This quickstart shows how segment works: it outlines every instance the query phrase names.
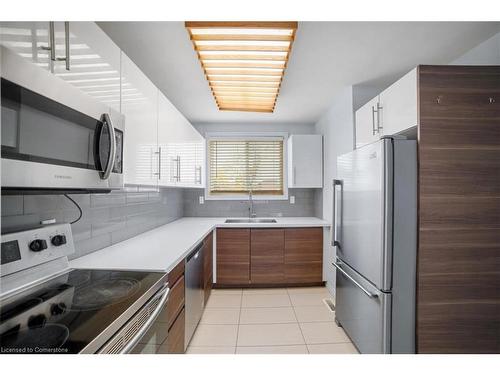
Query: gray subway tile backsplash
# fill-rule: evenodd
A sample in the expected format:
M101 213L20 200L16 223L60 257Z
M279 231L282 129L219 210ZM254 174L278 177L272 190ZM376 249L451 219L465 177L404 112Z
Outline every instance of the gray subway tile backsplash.
M204 189L161 188L137 186L128 186L123 189L106 194L73 194L69 195L81 206L83 213L82 218L72 226L76 252L70 258L75 258L117 243L185 216L190 217L235 217L248 215L248 201L238 201L205 200L204 204L199 205L199 197L204 195ZM41 220L54 219L58 222L72 222L78 218L79 212L73 203L62 195L20 195L18 196L2 196L2 231L26 229L39 225ZM289 189L289 195L295 196L295 204L290 204L289 200L254 201L256 215L265 217L294 216L315 216L317 206L315 189Z
M175 220L183 216L183 204L182 193L181 189L175 189L133 186L128 186L121 190L112 192L108 194L73 194L69 195L81 206L83 213L82 218L72 226L76 252L70 258L82 256L110 245L127 239L146 231ZM54 219L58 222L70 222L76 220L79 215L79 211L72 202L62 195L20 195L18 196L2 196L2 232L7 231L32 228L39 225L41 220Z
M248 216L248 201L230 200L205 200L203 204L199 204L199 197L204 195L203 189L184 189L184 203L183 208L184 212L184 216L193 217L235 217ZM295 204L290 204L290 200L268 200L264 201L254 200L254 209L257 216L268 217L293 216L300 217L315 216L315 196L314 189L289 189L289 196L295 196Z

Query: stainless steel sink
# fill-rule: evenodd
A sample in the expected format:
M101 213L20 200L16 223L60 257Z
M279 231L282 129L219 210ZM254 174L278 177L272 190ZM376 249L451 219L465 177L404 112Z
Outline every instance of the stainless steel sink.
M226 218L225 223L277 223L276 219L264 219L250 218L248 219L227 219Z

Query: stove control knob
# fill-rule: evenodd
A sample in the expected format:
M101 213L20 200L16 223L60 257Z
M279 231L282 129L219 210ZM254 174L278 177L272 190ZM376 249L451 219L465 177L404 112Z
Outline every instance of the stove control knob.
M59 302L61 303L55 303L51 305L50 311L53 316L63 314L66 310L66 304L63 302Z
M29 245L30 250L37 252L47 249L47 243L45 240L41 239L35 239L37 240L33 240Z
M38 314L40 315L35 315L30 317L28 320L28 327L31 328L41 327L45 326L47 320L44 314Z
M56 235L52 237L51 240L52 245L57 246L55 247L60 246L66 244L66 236L64 235Z

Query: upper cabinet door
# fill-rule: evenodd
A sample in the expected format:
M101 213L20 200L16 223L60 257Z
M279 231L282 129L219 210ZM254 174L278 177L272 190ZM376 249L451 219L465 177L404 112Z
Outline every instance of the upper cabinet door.
M408 129L417 125L418 120L417 115L418 111L417 106L417 69L414 69L407 74L384 91L379 96L379 100L381 109L380 114L380 121L384 135L393 135Z
M52 62L49 56L50 35L49 28L49 22L0 22L0 43L11 50L42 68L51 72L52 66Z
M378 96L371 100L362 107L356 111L355 116L356 124L355 122L356 144L356 149L366 144L371 143L379 139L382 134L382 130L379 125L380 121L379 101Z
M157 137L158 107L158 89L126 55L122 52L122 79L121 84L122 90L121 111L125 118L125 130L124 168L125 172L124 179L126 184L140 184L157 186L159 174L159 153Z
M290 135L288 142L288 169L289 173L288 178L288 187L293 188L319 188L323 187L323 148L321 135Z
M159 96L158 138L161 161L160 176L159 183L163 186L194 187L203 187L204 154L204 142L203 138L189 122L160 91Z
M95 99L118 111L120 110L120 50L108 36L93 22L20 22L2 22L0 25L1 43L5 46L44 69L49 71Z

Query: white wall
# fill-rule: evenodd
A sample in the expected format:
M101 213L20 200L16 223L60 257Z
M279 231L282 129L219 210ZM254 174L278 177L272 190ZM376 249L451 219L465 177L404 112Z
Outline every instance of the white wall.
M325 220L331 221L332 215L332 181L336 174L336 161L337 157L354 149L354 124L353 101L353 91L352 87L346 87L335 99L330 107L327 111L314 126L316 133L323 134L324 142L324 187L322 191L318 189L316 201L320 203L320 213ZM334 294L335 282L335 272L331 264L334 259L335 249L329 245L330 241L331 231L325 230L324 237L324 278L327 282L327 287Z
M500 65L500 32L478 45L450 63L452 65Z

